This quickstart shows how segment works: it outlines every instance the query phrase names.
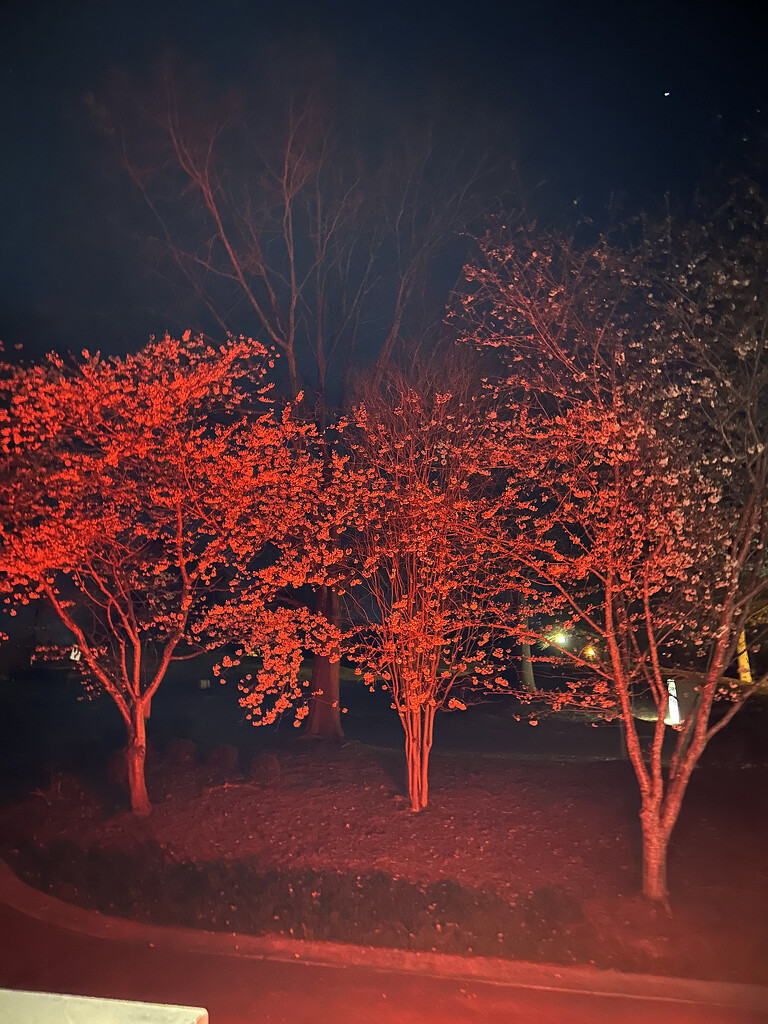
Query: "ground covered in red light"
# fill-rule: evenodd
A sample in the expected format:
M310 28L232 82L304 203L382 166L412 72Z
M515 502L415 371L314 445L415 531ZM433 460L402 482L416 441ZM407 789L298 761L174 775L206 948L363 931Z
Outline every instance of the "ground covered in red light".
M768 982L763 956L768 936L768 769L706 767L696 773L673 844L670 866L674 916L649 909L638 897L639 847L636 786L628 764L621 762L537 762L468 753L433 754L430 806L422 815L410 814L402 789L402 754L353 742L338 747L296 742L260 756L246 780L225 752L201 766L179 747L151 766L148 783L156 806L149 819L135 820L74 780L65 778L1 814L4 855L24 879L67 900L127 917L208 928L507 957L713 979Z

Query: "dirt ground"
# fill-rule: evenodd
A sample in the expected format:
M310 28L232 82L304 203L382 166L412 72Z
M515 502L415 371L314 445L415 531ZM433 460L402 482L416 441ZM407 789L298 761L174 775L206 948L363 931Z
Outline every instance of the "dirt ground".
M196 766L187 749L151 765L148 782L155 807L150 818L138 821L72 779L56 779L50 788L0 812L4 853L24 877L24 857L64 840L78 849L120 851L128 856L142 844L152 844L166 862L221 870L221 864L257 863L263 870L337 872L369 877L374 872L420 884L452 880L469 889L492 890L513 906L533 899L556 931L569 931L566 945L549 945L555 959L637 971L712 979L768 982L764 954L768 946L767 769L701 768L694 777L669 858L673 916L649 908L638 896L639 852L636 787L626 762L528 762L470 753L432 755L430 807L419 816L409 812L403 790L402 753L353 742L334 747L295 741L260 757L246 778L232 766ZM94 894L57 879L55 869L36 874L27 864L26 878L64 898L90 905L100 905ZM152 920L154 897L139 894L121 913Z

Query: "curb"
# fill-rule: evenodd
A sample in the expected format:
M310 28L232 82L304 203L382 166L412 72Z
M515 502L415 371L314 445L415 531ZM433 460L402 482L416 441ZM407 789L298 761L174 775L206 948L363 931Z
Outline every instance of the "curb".
M361 968L389 973L417 974L448 980L476 982L523 989L623 998L754 1011L768 1015L768 988L756 985L712 982L648 975L639 975L579 966L563 966L361 946L330 942L297 940L278 936L255 936L148 924L112 917L70 904L26 885L0 858L0 903L35 920L92 938L146 945L182 952L202 953L241 959L273 960L340 969Z

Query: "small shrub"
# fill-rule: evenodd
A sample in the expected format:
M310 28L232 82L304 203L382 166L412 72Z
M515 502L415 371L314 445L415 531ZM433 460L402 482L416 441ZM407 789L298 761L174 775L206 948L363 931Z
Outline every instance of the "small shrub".
M281 772L279 760L276 755L268 752L262 752L255 757L252 762L250 776L252 781L258 784L270 787L278 783L280 779Z
M516 908L491 890L467 888L450 879L425 886L378 872L367 875L298 871L262 870L256 861L219 861L202 865L169 862L155 842L139 842L129 851L97 847L86 853L72 843L58 842L44 848L28 846L19 851L20 875L40 887L64 894L99 909L164 924L257 934L278 933L295 937L410 949L549 960L567 962L570 958L570 938L575 928L583 927L583 908L564 891L554 888L541 889Z
M227 775L234 774L237 768L239 753L237 747L230 745L225 745L211 749L208 753L204 762L205 768L212 772L221 773Z
M193 765L195 761L196 751L196 745L191 739L175 739L170 742L164 750L163 764L172 767L184 767Z

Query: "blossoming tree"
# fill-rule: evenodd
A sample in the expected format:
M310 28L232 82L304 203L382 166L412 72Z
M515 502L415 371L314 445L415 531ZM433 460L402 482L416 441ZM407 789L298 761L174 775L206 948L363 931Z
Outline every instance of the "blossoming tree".
M768 587L765 547L768 536L768 419L766 412L768 305L764 284L767 250L741 220L742 236L732 226L739 218L731 209L728 229L721 224L669 226L633 246L613 247L605 240L582 249L566 239L523 231L490 234L480 242L481 257L469 271L470 289L465 299L469 340L501 349L509 359L506 385L511 396L524 396L529 412L525 442L538 488L537 555L530 563L531 577L539 582L539 610L580 631L590 642L574 649L527 624L526 638L547 641L618 708L626 728L628 753L640 788L643 847L643 892L651 901L668 901L667 850L688 782L708 740L728 722L765 677L743 688L724 676L732 666L751 611ZM669 715L669 679L677 668L690 668L697 678L698 699L682 720ZM652 695L657 719L649 743L639 734L631 703L639 687ZM728 697L724 712L714 710L717 697ZM677 733L669 753L669 728Z
M498 645L508 624L507 601L511 587L524 586L509 548L498 545L505 508L499 497L505 487L494 479L502 465L493 410L461 371L435 374L424 369L412 380L393 372L380 388L370 387L356 409L347 434L354 470L345 477L355 483L348 502L352 511L349 606L353 627L346 637L347 652L371 688L382 679L403 725L411 811L420 812L428 803L428 768L436 711L466 708L469 698L509 686L501 671L504 655Z
M98 354L67 362L53 355L40 365L3 367L0 433L0 573L10 601L45 599L68 629L82 654L81 666L89 684L112 698L124 720L128 737L126 755L131 806L136 815L151 810L145 783L145 719L170 663L236 638L214 610L247 594L251 608L267 605L282 577L280 542L298 531L317 480L305 449L306 429L269 409L263 376L266 353L261 345L240 339L214 349L188 339L183 343L165 338L126 358L101 358Z

